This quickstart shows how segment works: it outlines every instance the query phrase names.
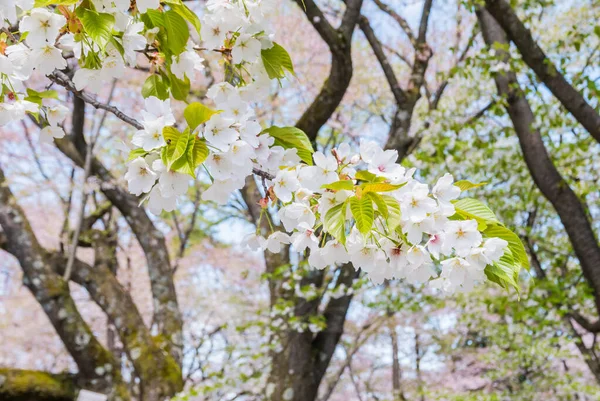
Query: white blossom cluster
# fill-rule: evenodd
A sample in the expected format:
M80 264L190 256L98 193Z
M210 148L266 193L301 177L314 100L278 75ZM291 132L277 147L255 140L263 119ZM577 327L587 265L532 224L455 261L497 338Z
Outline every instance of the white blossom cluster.
M386 279L405 279L411 283L427 283L431 278L430 284L445 291L471 290L475 284L485 280L484 267L499 260L508 244L505 240L498 238L483 238L476 220L450 220L456 212L452 202L462 192L453 183L453 176L445 174L430 191L428 186L414 178L414 169L407 170L396 163L397 151L384 150L374 142L362 142L359 154L352 155L349 145L343 144L328 155L318 152L314 154L315 166L300 165L280 170L274 180L273 191L284 204L278 211L278 216L286 232L275 231L267 239L254 233L245 240L252 249L264 249L277 254L283 245L290 244L294 250L301 253L309 250L308 263L312 268L322 269L328 266L350 262L368 274L372 281L379 283ZM393 185L402 184L400 188L385 193L398 201L401 213L401 230L390 230L383 218L375 219L374 230L362 235L355 225L350 228L345 245L329 236L322 230L328 210L356 195L352 190L333 191L321 188L325 184L331 184L345 177L351 180L362 169L383 178ZM353 217L347 205L346 217L349 222ZM439 278L435 268L436 263L442 267Z
M277 50L267 16L277 3L273 0L209 0L201 20L200 43L187 34L181 52L168 60L168 72L178 79L193 81L196 73L204 68L199 51L221 51L235 75L209 88L207 95L216 109L198 125L189 127L192 141L186 145L196 140L206 144L208 154L203 162L213 183L202 195L204 200L225 204L233 192L242 188L248 176L259 170L267 188L261 218L268 218L268 201L279 202L277 217L284 231L275 231L266 238L254 234L244 241L252 248L278 252L288 244L299 254L308 250L308 265L318 269L349 262L361 269L375 282L398 277L412 283L428 283L445 291L470 290L474 284L485 280L485 267L499 261L509 244L503 239L483 236L475 219L456 218L454 203L461 191L448 173L431 188L414 177L415 169L407 170L397 163L397 151L383 149L374 142L362 142L357 153L346 143L326 153L317 152L307 161L304 148L283 143L257 122L251 103L262 100L270 92L271 76L261 54L270 49ZM72 79L77 91L98 92L106 83L124 76L128 66L136 66L137 54L154 44L161 30L147 27L140 14L163 8L158 0L138 0L132 13L130 0L92 0L95 10L76 10L77 4L59 7L53 12L46 8L33 8L33 0L0 2L0 15L4 25L16 23L20 13L19 34L24 40L9 38L0 49L0 76L7 101L0 102L0 125L24 118L26 113L44 112L47 124L40 136L46 141L65 136L60 124L68 110L63 106L41 108L41 102L26 101L28 91L24 84L34 71L48 75L67 66L67 53L81 62ZM130 192L148 201L149 210L154 214L175 209L179 197L187 192L191 175L174 169L164 156L169 144L165 139L165 128L177 131L170 101L148 95L140 121L143 127L134 134L132 143L144 153L130 161L125 176ZM84 21L90 12L93 18L110 18L110 39L96 31L94 41L72 27L76 11ZM341 220L335 229L327 212L339 208ZM363 195L365 178L372 176L371 195ZM364 196L374 197L367 205L359 200ZM380 195L392 202L389 212ZM393 212L397 222L391 222Z

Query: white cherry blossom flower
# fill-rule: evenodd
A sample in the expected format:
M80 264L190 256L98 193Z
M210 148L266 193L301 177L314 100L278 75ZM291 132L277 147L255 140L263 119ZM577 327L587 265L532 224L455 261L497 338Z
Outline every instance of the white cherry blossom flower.
M295 171L285 170L280 170L277 174L274 181L274 185L273 189L278 198L283 202L290 202L292 199L292 193L301 187Z
M471 249L480 245L482 241L482 236L477 227L477 220L466 220L464 221L449 221L444 232L444 245L446 248L445 254L449 253L448 248L451 247L455 249L457 255L462 257L467 256Z
M252 62L256 60L260 55L262 47L260 41L248 34L241 34L237 39L233 48L232 53L233 62L236 64L240 63L243 61Z
M31 11L29 16L24 16L19 25L19 30L22 32L28 32L26 39L26 43L33 48L37 48L49 46L53 46L61 28L67 23L65 17L60 14L52 13L45 8L36 8Z
M139 157L130 162L128 168L125 178L128 182L128 188L130 192L137 196L150 191L158 177L156 173L150 169L146 161L143 158Z
M163 117L162 117L155 120L147 122L147 121L142 122L144 129L136 132L133 137L132 142L135 146L142 147L145 151L149 151L164 146L166 143L162 134L164 126L165 126Z
M307 224L303 222L298 225L298 231L291 235L291 243L293 247L296 252L303 252L307 247L311 249L316 249L318 246L318 239L314 234L314 230Z
M237 131L232 126L234 122L233 120L225 118L219 115L214 115L205 125L204 132L204 136L207 141L208 142L215 147L222 150L226 150L230 144L237 140L239 135Z
M49 125L43 128L40 132L40 142L45 143L51 143L55 137L56 139L63 138L65 135L64 129L62 127Z
M62 105L57 105L59 106L51 107L46 109L46 115L48 122L51 126L57 126L64 121L67 116L69 112L68 108Z

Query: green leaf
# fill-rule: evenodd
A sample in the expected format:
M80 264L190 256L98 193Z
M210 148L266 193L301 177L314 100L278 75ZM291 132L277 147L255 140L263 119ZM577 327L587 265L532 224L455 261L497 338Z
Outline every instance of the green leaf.
M366 196L370 198L377 207L377 211L381 214L383 218L387 220L389 215L389 209L386 202L385 201L382 197L382 196L374 192L369 192L363 195Z
M274 145L281 146L285 149L293 148L297 149L298 155L300 159L309 165L313 165L312 156L314 152L309 139L303 131L295 127L281 127L273 126L264 130L263 133L267 133L275 139Z
M72 5L78 3L79 0L36 0L34 3L34 8L46 7L52 5L56 6L61 5Z
M209 151L205 140L198 138L197 136L193 136L194 140L193 144L188 151L188 159L190 160L190 164L195 168L204 162L207 158L209 154Z
M183 17L173 10L169 10L164 13L164 25L167 35L167 43L168 49L173 55L178 55L185 50L189 36L189 32L187 24L183 18Z
M93 10L87 9L83 9L79 7L76 13L82 23L84 30L92 39L96 43L103 49L109 41L112 35L112 29L116 20L113 15L106 13L99 13Z
M461 180L459 181L458 181L453 184L461 189L461 191L465 191L470 189L479 187L483 186L487 184L486 182L482 183L473 183L469 181L465 180Z
M508 242L508 246L513 256L524 268L529 269L530 265L529 259L524 246L522 242L518 236L513 232L507 228L503 226L494 225L496 226L490 226L482 233L490 238L500 238L505 240Z
M180 0L166 0L165 3L169 4L172 10L174 11L182 17L187 21L191 23L194 27L199 35L201 30L201 24L200 20L196 14L191 10Z
M163 137L168 145L173 144L177 142L177 140L181 134L176 128L169 126L167 126L163 128Z
M361 185L362 190L363 194L370 192L387 192L395 190L400 188L404 186L405 184L406 183L396 185L387 183L367 183Z
M370 182L381 182L385 181L385 177L379 177L376 175L370 172L365 170L361 170L361 171L356 172L355 177L358 181L359 180Z
M177 100L186 101L190 91L190 81L186 76L184 80L181 80L174 75L172 73L170 76L170 87L172 96Z
M286 70L295 75L292 61L286 50L278 44L274 42L272 48L262 50L261 53L262 59L269 78L274 79L280 79L285 77L285 72Z
M164 27L165 25L164 15L165 14L160 11L152 9L148 9L147 12L142 15L142 19L143 19L146 25L153 27Z
M190 130L186 130L179 136L174 144L174 149L168 161L169 162L168 167L171 167L172 164L177 161L186 154L186 151L188 146L188 142L190 138Z
M363 234L368 233L371 229L373 224L374 218L374 214L373 203L370 197L363 197L360 199L354 196L350 198L350 209L355 220L358 230Z
M155 74L148 77L144 83L142 89L142 96L145 98L152 96L154 96L162 100L165 100L169 98L169 95L167 90L167 86L161 76Z
M487 265L484 271L488 279L489 280L499 285L504 289L508 290L510 286L514 287L519 293L519 287L516 279L519 273L515 271L515 262L510 250L506 249L505 254L500 259L500 260L492 265Z
M221 112L221 110L214 110L198 102L194 102L189 104L184 111L184 117L188 125L192 131L202 124L208 121L212 116Z
M138 148L130 151L127 161L130 161L139 157L145 157L149 152L146 151L142 148Z
M399 203L396 199L391 196L387 195L378 195L382 198L386 205L388 210L387 224L387 228L391 231L395 230L399 226L401 222L401 211Z
M342 180L340 181L334 182L329 184L325 184L321 186L321 188L325 189L336 190L334 191L343 190L352 190L354 189L354 185L352 181L350 180Z
M345 226L346 220L347 200L341 204L334 206L328 210L325 216L323 229L342 244L345 244L346 240Z
M493 212L483 203L473 198L464 198L454 203L457 214L466 219L474 219L487 225L491 223L494 224L501 224Z
M34 90L27 87L27 96L23 99L31 102L36 103L41 106L43 99L49 98L56 99L58 98L58 92L54 90L48 90L40 92Z

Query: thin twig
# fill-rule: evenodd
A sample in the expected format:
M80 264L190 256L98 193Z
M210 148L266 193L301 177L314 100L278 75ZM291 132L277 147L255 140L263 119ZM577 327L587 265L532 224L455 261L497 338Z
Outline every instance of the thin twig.
M76 251L84 220L85 214L85 207L87 202L88 194L86 187L87 181L91 174L92 156L95 144L98 138L107 115L110 110L104 108L104 112L97 126L97 128L88 142L87 142L84 166L84 171L81 206L79 211L77 225L73 235L67 265L63 277L64 280L68 282L70 278L76 254ZM113 80L112 86L108 96L107 105L111 103L116 86L116 80Z

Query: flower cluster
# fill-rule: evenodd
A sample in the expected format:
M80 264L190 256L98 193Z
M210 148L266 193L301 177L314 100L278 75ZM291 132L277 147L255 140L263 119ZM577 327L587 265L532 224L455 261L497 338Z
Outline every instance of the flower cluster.
M406 170L396 162L398 153L393 150L384 150L373 142L362 142L359 154L352 154L349 145L343 144L326 155L318 151L314 155L315 166L301 165L280 170L274 179L273 192L283 204L277 214L286 232L276 231L266 238L253 233L245 240L251 248L279 252L282 246L290 244L296 252L309 251L308 263L312 268L322 269L328 266L350 262L367 273L374 283L394 278L405 279L411 283L424 283L433 278L431 284L446 291L471 290L474 284L485 280L484 270L487 266L499 261L509 243L501 238L484 238L475 219L459 220L454 204L461 191L453 182L451 174L444 175L430 191L428 186L414 178L414 169ZM435 270L436 263L441 267L441 275Z
M137 67L138 57L147 57L151 72L141 90L146 102L131 143L138 147L130 152L126 179L130 192L146 201L152 214L174 210L202 164L212 183L202 194L203 199L225 205L233 192L242 188L251 176L258 172L264 184L261 220L276 209L277 229L268 236L252 235L245 241L251 248L279 252L288 244L297 252L308 252L307 264L318 269L350 262L376 282L398 277L413 283L428 282L444 291L468 290L487 277L503 286L516 285L515 278L524 255L522 246L485 205L473 199L457 199L462 190L477 186L464 181L459 186L448 173L431 188L397 163L397 151L385 150L373 142L362 142L358 151L347 144L322 152L315 152L305 134L295 127L261 127L251 106L268 95L272 81L294 72L290 56L274 39L267 17L277 3L273 0L208 0L202 20L181 1L137 0L133 8L129 0L106 0L76 1L54 8L34 7L33 0L0 3L0 16L13 25L18 21L18 33L7 29L0 36L0 72L3 100L0 104L0 125L22 119L28 112L45 125L39 137L45 142L65 135L61 125L68 111L64 106L44 106L43 99L56 98L55 91L35 92L23 84L36 71L52 78L73 59L77 61L71 91L97 92L110 81L124 77L128 67ZM184 112L185 124L178 123L171 109L171 98L186 102L197 72L205 69L201 52L218 52L222 57L226 78L207 89L211 107L198 102L189 103ZM195 29L199 39L192 36L187 25Z

